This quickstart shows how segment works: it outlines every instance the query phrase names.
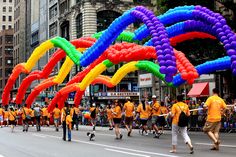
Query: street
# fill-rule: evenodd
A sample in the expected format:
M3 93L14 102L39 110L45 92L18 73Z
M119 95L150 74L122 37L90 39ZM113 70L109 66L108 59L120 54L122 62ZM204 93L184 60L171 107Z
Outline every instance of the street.
M124 136L122 140L115 140L114 131L109 131L108 128L96 127L96 137L95 141L91 141L90 142L86 132L91 131L92 127L86 126L80 126L78 131L72 131L72 142L64 141L62 139L62 128L56 133L53 127L42 127L42 132L36 132L35 127L30 127L28 132L22 132L22 127L19 126L15 128L14 133L11 132L9 127L0 128L0 157L11 157L15 156L20 157L70 157L75 156L92 157L125 157L129 156L150 157L156 156L163 157L191 156L198 157L202 156L211 157L231 157L235 156L236 148L236 138L235 134L221 133L221 139L222 143L220 151L210 151L211 146L209 138L201 132L190 132L190 137L192 140L195 150L194 155L190 155L188 149L180 137L179 140L176 154L169 153L171 146L171 131L165 131L165 134L160 137L160 139L154 139L152 133L147 136L143 136L139 134L138 130L134 130L132 137L127 137L127 133L125 129L121 129Z

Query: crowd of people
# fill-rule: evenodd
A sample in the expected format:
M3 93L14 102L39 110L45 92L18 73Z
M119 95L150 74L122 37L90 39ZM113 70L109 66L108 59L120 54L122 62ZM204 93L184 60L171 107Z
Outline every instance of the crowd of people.
M138 127L142 135L148 135L151 131L154 135L154 138L159 138L164 132L164 128L170 128L172 131L172 143L173 147L171 153L176 153L177 135L181 134L185 142L189 147L191 155L193 152L193 147L190 139L187 133L187 129L198 130L203 130L210 138L213 142L213 146L212 150L219 150L219 143L220 145L219 134L220 128L236 128L236 104L232 105L226 110L226 104L218 95L218 89L213 90L214 95L208 98L205 103L200 101L196 102L194 101L185 102L182 95L177 96L177 100L172 105L166 97L164 102L159 104L155 95L152 96L152 101L143 100L137 104L127 97L125 102L122 102L116 99L113 103L103 107L96 103L92 103L91 107L76 107L66 102L63 108L61 109L56 105L52 113L48 113L47 105L41 106L37 103L30 109L26 107L26 103L24 106L15 108L13 105L9 106L4 109L0 106L0 127L6 126L10 125L12 133L15 126L23 124L23 132L27 132L30 124L33 126L36 125L36 130L41 132L41 126L50 126L50 119L53 119L55 130L58 132L61 124L63 131L63 140L66 140L66 131L68 135L68 141L71 141L71 130L74 129L78 130L79 124L87 124L92 126L92 130L95 131L97 125L104 126L108 124L110 130L115 130L115 139L120 140L123 136L119 127L126 127L128 137L132 136L132 129ZM89 117L82 116L86 112L90 112Z

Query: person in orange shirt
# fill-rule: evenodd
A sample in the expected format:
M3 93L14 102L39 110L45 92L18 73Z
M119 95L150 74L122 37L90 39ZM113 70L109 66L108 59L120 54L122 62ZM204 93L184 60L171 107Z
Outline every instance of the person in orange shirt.
M30 108L29 110L30 110L31 121L32 127L34 127L35 121L35 116L34 112L35 114L34 108Z
M74 106L71 110L73 114L72 115L72 121L73 119L72 126L72 131L74 128L74 124L76 126L76 130L78 130L79 117L80 109L78 107Z
M213 91L213 96L209 97L206 101L204 107L204 108L208 108L207 120L203 128L203 130L209 137L213 142L214 144L213 148L210 149L212 150L219 150L219 143L220 145L219 136L219 132L221 125L221 116L226 110L226 105L222 98L218 97L219 91L217 88L214 88Z
M128 135L129 137L132 131L133 118L134 114L133 111L134 113L134 104L130 102L130 97L127 97L126 99L126 103L125 103L123 108L123 112L125 112L125 124L126 128L128 131Z
M171 109L170 115L172 116L172 150L170 150L170 153L176 153L177 137L179 133L180 133L183 138L185 143L189 146L190 150L190 154L193 154L193 147L191 143L191 139L189 137L187 133L187 126L183 127L180 127L179 124L179 119L182 111L183 112L184 112L186 116L190 117L190 113L188 105L183 102L183 95L178 95L177 98L177 103L173 104L172 108Z
M113 119L115 127L116 140L117 139L122 139L123 136L120 131L119 127L121 122L122 112L121 106L118 101L119 100L115 100L115 107L116 108L112 109Z
M154 131L155 129L155 134L154 138L160 138L158 137L162 134L159 134L159 131L157 126L159 115L159 111L158 113L160 106L156 99L156 95L153 95L152 98L152 105L153 103L152 110L152 124Z
M4 112L4 120L5 126L9 127L8 126L8 119L9 113L7 105Z
M59 110L57 103L52 113L53 114L54 122L56 130L57 131L59 131L59 127L60 113L61 112L60 109Z
M148 136L147 128L147 124L148 118L149 118L151 114L151 110L152 110L150 106L147 101L141 101L141 102L138 107L136 112L139 114L141 125L142 123L142 135L145 130L146 136Z
M8 117L9 119L9 124L11 128L11 132L13 132L16 120L16 113L13 108L14 107L11 107L9 113Z
M68 141L71 141L71 129L69 129L73 126L71 125L72 119L70 113L71 113L71 109L69 104L67 103L69 102L65 102L64 108L61 110L61 121L63 128L63 138L62 138L65 142L66 140L66 128L68 128Z
M93 127L93 131L95 131L96 122L97 118L98 108L97 110L96 105L97 104L93 103L91 109L90 107L90 111L91 123Z
M42 109L43 125L45 125L49 126L49 119L48 118L49 114L47 108L47 106L44 106Z
M29 123L30 119L31 121L30 110L25 106L27 106L25 103L22 109L22 113L23 125L23 132L26 131L27 133L29 125Z
M107 116L107 118L109 122L110 127L109 125L109 130L113 130L113 121L112 108L114 108L114 107L112 104L113 107L110 106L112 105L108 105L106 110Z
M68 133L68 141L71 141L71 137L72 123L73 121L71 115L70 116L70 111L66 111L66 122Z
M168 112L168 110L166 106L165 106L163 101L162 100L161 105L159 108L158 112L159 116L158 121L159 125L161 128L161 130L159 132L160 135L164 133L164 127L166 124L166 117L168 116L163 116L163 114L167 114Z
M1 106L0 104L0 125L1 129L3 127L2 124L3 126L3 121L4 111L2 107Z

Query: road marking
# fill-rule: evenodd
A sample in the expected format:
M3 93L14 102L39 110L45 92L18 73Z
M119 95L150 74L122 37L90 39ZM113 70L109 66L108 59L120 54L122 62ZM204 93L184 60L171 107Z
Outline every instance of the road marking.
M0 154L0 157L6 157L4 156Z
M142 153L146 154L155 155L166 157L179 157L177 156L167 154L161 153L152 152L139 150L133 149L122 147L115 146L102 144L98 143L91 142L78 140L73 139L74 142L86 144L98 146L110 148L116 149L129 151L138 153ZM50 137L53 138L61 139L61 137L52 135L41 134L44 136Z
M108 134L95 133L95 135L96 135L109 136L114 137L114 135Z
M105 150L116 152L126 154L137 156L145 157L149 157L151 156L140 154L134 153L122 151L113 149L105 148Z
M198 145L203 145L212 146L214 144L206 143L194 143ZM236 145L221 145L219 146L225 147L236 148Z
M41 134L37 134L33 133L32 135L38 137L46 138L46 135Z

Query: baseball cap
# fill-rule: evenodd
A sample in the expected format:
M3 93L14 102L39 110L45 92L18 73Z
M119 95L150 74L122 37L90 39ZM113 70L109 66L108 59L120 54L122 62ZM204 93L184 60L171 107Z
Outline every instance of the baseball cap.
M156 99L156 95L154 95L153 94L152 99Z

